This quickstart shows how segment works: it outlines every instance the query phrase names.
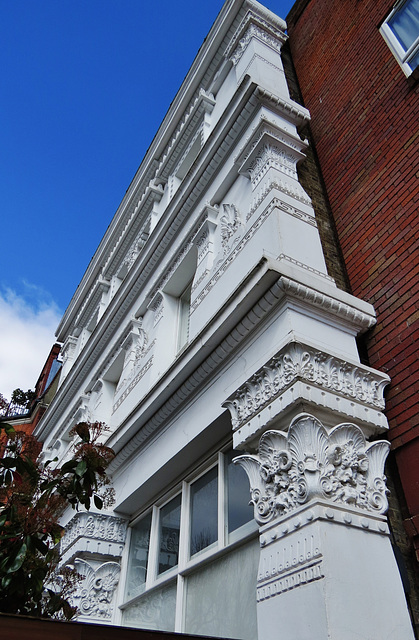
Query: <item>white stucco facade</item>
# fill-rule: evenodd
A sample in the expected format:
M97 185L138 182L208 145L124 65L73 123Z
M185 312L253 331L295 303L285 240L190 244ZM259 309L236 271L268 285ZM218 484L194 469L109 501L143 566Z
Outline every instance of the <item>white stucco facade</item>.
M116 494L114 513L79 513L69 521L62 545L63 562L75 562L85 579L77 599L84 620L243 639L285 637L295 639L413 638L408 613L388 536L384 463L389 445L376 439L387 430L383 394L388 376L360 364L355 338L375 323L373 307L339 289L328 274L311 201L298 180L296 164L303 160L307 142L301 139L296 128L309 119L308 111L290 99L280 54L285 38L286 23L252 0L227 0L185 79L84 276L58 328L64 359L60 388L37 430L46 454L65 459L70 450L69 431L79 420L104 421L110 429L107 443L117 454L109 469Z

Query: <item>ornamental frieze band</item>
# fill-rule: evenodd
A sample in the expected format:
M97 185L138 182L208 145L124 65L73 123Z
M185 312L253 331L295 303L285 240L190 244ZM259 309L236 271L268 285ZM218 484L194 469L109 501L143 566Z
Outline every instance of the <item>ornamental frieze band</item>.
M230 410L233 430L238 429L277 397L286 388L297 380L303 380L343 396L372 406L380 410L384 409L383 391L389 380L385 374L369 370L364 367L352 364L331 355L299 343L290 343L270 360L252 376L232 395L222 404Z
M75 515L65 527L65 533L60 544L62 555L79 537L90 538L110 542L121 543L125 542L127 527L127 521L122 518L102 514L82 512Z

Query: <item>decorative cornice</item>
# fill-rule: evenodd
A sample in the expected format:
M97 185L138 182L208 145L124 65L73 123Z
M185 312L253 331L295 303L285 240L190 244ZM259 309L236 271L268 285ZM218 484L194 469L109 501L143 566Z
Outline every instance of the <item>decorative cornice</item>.
M353 306L344 303L328 295L285 276L281 278L281 287L286 294L334 315L339 318L356 324L360 328L366 330L375 325L375 317L369 314L363 312Z
M122 392L116 403L113 406L113 412L115 412L125 399L130 393L134 388L140 380L151 367L153 363L154 356L152 355L145 364L138 372L134 368L133 373L133 378L126 389ZM153 346L155 341L153 341L150 346ZM128 380L124 383L126 384L130 381Z
M383 410L384 406L383 388L390 382L388 376L359 365L352 364L314 348L295 342L288 344L242 385L222 405L230 410L233 430L237 430L256 415L266 406L278 397L287 388L297 380L306 381L319 387L355 401Z
M368 445L360 428L353 424L339 424L328 433L320 421L308 414L300 414L291 423L287 433L273 430L265 432L260 439L258 455L245 455L235 458L234 462L241 465L247 473L250 483L251 503L254 507L255 518L259 524L266 524L295 510L300 506L315 500L324 500L373 513L384 514L388 507L384 465L390 446L388 441L377 441Z
M334 285L335 280L330 276L312 267L301 262L294 258L283 253L282 253L277 256L278 261L284 260L321 278L327 280ZM286 211L292 215L295 215L294 212L290 212Z
M101 301L103 293L108 291L110 286L110 282L100 277L99 277L90 290L78 314L75 319L75 326L82 328L86 326L92 318L95 313L97 313L99 305Z
M271 105L280 113L284 115L293 122L298 125L306 123L310 121L310 114L308 110L290 99L288 100L273 93L259 86L256 88L256 95L258 99Z
M226 258L217 263L215 269L210 278L191 305L191 313L193 313L203 301L210 291L229 267L235 260L237 256L244 248L269 216L273 212L276 207L298 218L303 219L311 224L316 224L314 220L310 217L305 217L303 213L294 208L287 205L277 198L273 198L244 234L238 241L227 254Z
M113 473L133 455L144 442L163 424L167 421L167 415L173 415L182 406L188 398L204 385L206 381L221 364L225 364L229 355L266 316L278 302L282 293L276 282L249 311L236 326L208 356L201 362L178 388L141 427L109 465L108 469L109 473Z
M164 152L156 173L157 180L161 178L166 179L173 169L175 165L179 164L187 151L196 138L197 132L197 128L201 127L204 114L212 112L216 102L214 96L201 88L193 102L185 113Z

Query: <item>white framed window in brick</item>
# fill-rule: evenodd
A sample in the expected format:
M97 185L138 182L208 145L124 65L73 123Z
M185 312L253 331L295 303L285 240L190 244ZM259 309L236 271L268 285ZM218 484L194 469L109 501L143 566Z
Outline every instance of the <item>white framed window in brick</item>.
M227 616L231 637L249 639L256 634L256 605L255 588L259 551L258 530L249 501L249 484L242 468L233 464L232 459L238 453L228 449L221 451L193 476L187 478L134 522L130 529L130 545L127 561L124 602L121 607L123 624L127 626L227 637L225 625ZM236 584L242 585L236 605L232 602L231 591L237 592ZM229 578L221 577L220 570L227 562ZM214 607L220 612L214 617L205 608ZM228 603L225 612L218 610Z
M406 75L409 76L419 69L419 0L399 0L393 7L381 26L380 31L384 38Z

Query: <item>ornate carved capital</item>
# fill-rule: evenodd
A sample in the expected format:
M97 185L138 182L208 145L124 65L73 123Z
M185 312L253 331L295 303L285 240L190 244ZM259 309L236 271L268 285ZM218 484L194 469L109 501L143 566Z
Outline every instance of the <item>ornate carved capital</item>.
M246 15L239 27L233 39L226 52L226 57L230 58L235 66L238 64L250 42L253 38L261 42L279 54L283 44L286 40L285 30L286 26L282 21L276 25L269 23L263 19L250 9Z
M61 354L63 359L63 363L64 365L67 361L71 361L74 357L75 352L78 340L77 337L69 335L66 339L63 345L61 350Z
M228 253L232 238L239 229L241 225L241 217L237 207L233 204L226 204L228 203L222 205L222 213L219 220L221 235L221 242L224 254Z
M259 524L265 524L294 510L301 505L316 499L325 500L379 514L384 514L388 507L386 495L388 491L385 484L384 465L390 446L388 441L378 441L368 444L360 428L353 424L339 424L328 433L319 420L308 414L300 414L291 423L287 433L273 430L265 432L260 439L258 455L243 455L233 460L246 470L250 482L251 502L254 506L255 518Z
M96 570L88 563L78 558L74 563L78 573L82 576L83 580L78 593L74 598L77 602L78 607L82 616L86 616L90 618L107 619L111 619L112 615L112 606L115 590L119 580L120 568L120 564L113 562L107 562L99 566Z

